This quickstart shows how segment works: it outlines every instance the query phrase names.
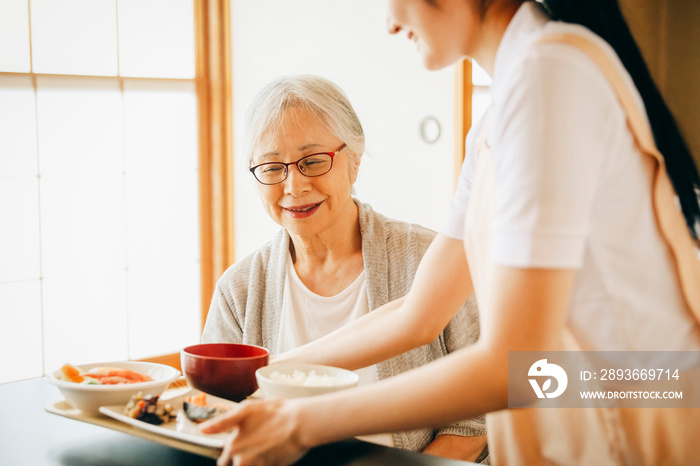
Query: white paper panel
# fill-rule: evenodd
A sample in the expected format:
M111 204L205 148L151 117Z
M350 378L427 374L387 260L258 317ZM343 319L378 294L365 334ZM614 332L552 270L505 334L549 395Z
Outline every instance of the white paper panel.
M121 97L117 84L109 81L62 78L39 78L38 83L39 167L41 175L42 264L44 277L77 273L85 273L90 270L125 266L124 199L123 156L121 147Z
M30 72L30 64L28 0L1 0L0 5L0 45L0 71L19 72Z
M198 165L197 118L196 92L194 83L184 82L163 82L125 81L124 86L124 140L125 164L127 172L136 171L153 174L164 171L181 170L196 170Z
M106 269L125 268L125 251L124 180L122 175L116 175L95 177L79 176L63 177L41 177L41 222L42 272L45 277L63 276L68 274L98 272Z
M127 249L127 263L130 268L134 266L156 266L164 268L176 267L184 261L191 262L199 259L198 181L196 172L179 173L172 170L154 174L126 173Z
M35 94L31 78L26 76L0 76L0 177L13 176L37 176L36 118Z
M117 72L117 24L115 0L31 0L32 51L34 72L41 73L115 76Z
M128 273L129 319L129 336L130 358L143 358L168 352L179 352L183 347L199 343L201 330L200 311L200 270L198 262L183 262L174 266L162 267L158 264L142 267L130 267Z
M44 177L56 176L64 178L123 173L122 137L122 99L118 82L110 80L79 78L42 78L37 79L40 174Z
M20 280L40 278L39 204L38 181L37 177L25 177L21 178L0 178L0 283Z
M194 85L190 83L169 83L165 89L157 89L154 83L127 82L125 86L125 133L127 224L127 249L129 266L163 266L199 260L199 229L196 106Z
M2 370L0 370L0 384L13 381L43 376L42 359L42 336L40 282L36 280L3 284L0 284L0 323L0 354L2 354Z
M44 330L45 334L44 353L46 372L54 370L67 362L74 364L105 361L122 360L127 358L127 325L125 271L91 273L64 277L43 279Z
M120 75L125 76L181 78L195 78L194 47L194 10L192 0L118 0L119 28L119 57Z

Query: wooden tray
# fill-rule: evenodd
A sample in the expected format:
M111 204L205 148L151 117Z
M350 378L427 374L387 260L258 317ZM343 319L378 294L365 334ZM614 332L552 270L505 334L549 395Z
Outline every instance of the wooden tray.
M155 442L181 450L211 458L219 458L222 449L204 446L151 432L124 423L101 414L87 414L78 409L72 407L66 402L62 400L46 405L45 410L50 413L71 419L96 425L131 435Z

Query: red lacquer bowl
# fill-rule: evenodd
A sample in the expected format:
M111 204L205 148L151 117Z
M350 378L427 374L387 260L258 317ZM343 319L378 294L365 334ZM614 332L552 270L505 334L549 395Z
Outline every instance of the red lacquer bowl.
M262 347L243 344L217 343L215 344L203 344L186 347L181 352L181 362L182 370L190 386L206 393L237 402L241 401L256 391L258 387L255 374L256 370L268 364L269 356L269 351Z

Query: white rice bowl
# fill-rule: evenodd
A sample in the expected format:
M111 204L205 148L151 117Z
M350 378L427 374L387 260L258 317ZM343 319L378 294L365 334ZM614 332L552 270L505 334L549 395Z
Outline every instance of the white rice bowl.
M62 379L62 372L60 368L46 376L48 382L56 385L68 404L86 413L97 414L100 406L125 405L136 393L159 395L166 389L168 385L180 377L180 371L169 366L155 363L132 361L123 361L119 362L104 362L80 365L76 366L82 373L98 367L108 367L120 369L127 369L151 377L153 381L126 384L104 385L97 385L71 382Z
M263 367L256 371L256 378L259 386L265 398L295 398L319 395L355 387L359 381L359 376L354 372L334 367L313 364L287 363L283 364L275 364Z

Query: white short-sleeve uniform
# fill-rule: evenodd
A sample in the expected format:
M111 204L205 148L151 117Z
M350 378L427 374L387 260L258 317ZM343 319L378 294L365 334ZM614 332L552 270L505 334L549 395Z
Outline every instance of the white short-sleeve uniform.
M492 101L486 125L486 141L491 149L497 186L489 257L494 263L514 267L577 269L568 320L584 350L698 350L700 330L683 302L668 251L656 228L652 207L649 176L643 171L642 158L627 127L624 113L602 73L582 52L560 44L532 44L536 38L546 33L567 32L589 36L599 43L614 59L631 90L633 83L610 47L584 27L551 21L536 2L524 2L509 25L497 52L491 93ZM475 141L485 121L475 124L466 140L466 158L442 233L461 240L477 155ZM639 108L644 107L637 91L633 89Z

